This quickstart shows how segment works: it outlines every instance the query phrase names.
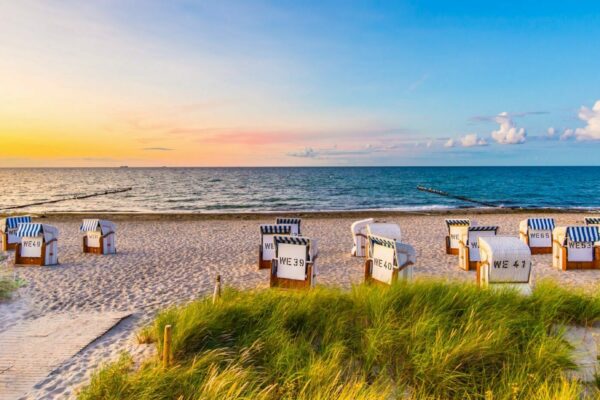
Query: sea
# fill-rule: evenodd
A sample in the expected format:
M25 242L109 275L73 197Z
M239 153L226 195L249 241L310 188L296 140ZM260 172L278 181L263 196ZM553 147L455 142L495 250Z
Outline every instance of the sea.
M303 211L378 210L423 211L495 206L509 208L600 209L600 167L298 167L266 168L122 168L0 169L0 213L83 212L182 213L225 213ZM126 192L76 199L83 196L131 187ZM417 190L419 186L446 192L448 196ZM15 208L33 203L39 204L20 208ZM471 203L463 198L475 200Z

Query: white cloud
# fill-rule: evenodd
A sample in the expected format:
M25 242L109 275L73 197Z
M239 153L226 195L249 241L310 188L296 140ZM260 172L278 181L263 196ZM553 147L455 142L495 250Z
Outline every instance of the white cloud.
M553 127L551 127L547 129L547 136L550 138L554 138L556 134L556 129Z
M495 117L495 121L499 124L499 128L491 133L492 138L499 144L521 144L525 142L527 134L524 128L517 128L513 120L507 112L502 112Z
M600 100L598 100L591 109L584 106L581 107L578 116L581 120L586 122L588 124L583 128L579 128L575 130L574 134L578 140L600 140Z
M560 140L568 140L575 137L575 131L572 129L565 129L561 135L560 136Z
M457 142L453 139L451 138L443 144L445 148L450 148L455 147L456 143Z
M477 134L473 133L472 134L468 134L460 138L460 142L463 147L464 147L487 146L488 144L486 140L482 138L479 138Z

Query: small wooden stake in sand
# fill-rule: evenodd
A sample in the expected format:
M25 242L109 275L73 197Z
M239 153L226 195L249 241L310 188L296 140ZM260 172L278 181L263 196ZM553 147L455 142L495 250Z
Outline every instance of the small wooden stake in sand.
M217 300L221 297L221 275L219 274L216 279L215 287L213 295L213 304L215 304Z
M171 325L166 325L164 331L163 354L163 366L164 368L168 368L170 363L171 349L172 333L172 329Z

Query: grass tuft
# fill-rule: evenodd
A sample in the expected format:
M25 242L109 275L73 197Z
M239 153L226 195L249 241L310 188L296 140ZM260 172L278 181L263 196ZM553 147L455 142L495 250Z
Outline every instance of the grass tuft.
M173 367L164 370L158 358L149 361L136 371L132 371L132 361L126 357L95 374L90 385L79 394L81 399L392 399L400 398L427 399L572 399L582 396L583 388L579 382L565 378L574 367L571 348L555 327L571 323L588 325L600 320L600 297L563 289L550 282L540 283L530 298L508 291L499 292L480 290L473 285L423 280L410 285L399 284L389 288L358 286L349 291L331 288L320 288L306 292L271 290L244 292L226 289L220 302L215 305L208 299L162 312L151 327L142 331L139 337L152 338L161 354L161 338L165 324L173 325Z

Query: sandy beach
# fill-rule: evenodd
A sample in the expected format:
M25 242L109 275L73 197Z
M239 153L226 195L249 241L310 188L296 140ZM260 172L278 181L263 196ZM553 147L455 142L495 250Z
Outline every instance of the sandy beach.
M92 372L103 363L115 360L121 351L130 351L142 358L152 353L151 346L137 346L135 339L136 330L151 319L157 310L204 296L212 291L215 278L220 273L225 285L246 289L268 287L268 271L257 271L258 224L273 222L275 215L196 216L190 215L110 216L117 225L117 254L113 256L84 255L81 251L80 215L53 215L42 220L60 229L59 248L60 265L53 267L13 267L12 254L0 267L4 273L15 274L26 282L10 303L0 305L0 332L23 321L58 312L65 313L125 311L133 314L74 357L39 384L27 398L50 398L74 396L79 386L87 382ZM368 213L352 214L303 214L303 235L319 240L318 283L347 288L362 281L364 259L349 256L352 243L349 224ZM475 273L459 270L456 257L444 253L445 222L444 214L424 215L378 213L374 213L376 220L400 224L403 242L413 245L417 252L416 277L436 277L441 279L475 281ZM544 278L553 278L562 285L570 285L592 289L598 286L600 271L579 271L561 272L551 267L551 255L535 255L533 259L533 283ZM523 213L483 213L477 215L455 213L453 217L468 217L483 225L499 225L501 235L518 235L518 222L528 216ZM554 217L558 225L581 224L586 214L570 213L544 214Z

